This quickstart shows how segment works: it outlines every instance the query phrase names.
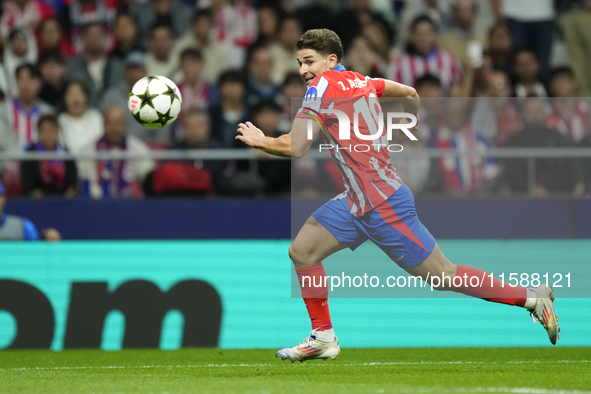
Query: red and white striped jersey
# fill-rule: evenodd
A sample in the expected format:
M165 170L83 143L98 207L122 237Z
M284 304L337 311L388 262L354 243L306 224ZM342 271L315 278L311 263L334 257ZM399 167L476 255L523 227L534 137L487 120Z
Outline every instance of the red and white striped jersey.
M389 160L390 156L386 146L386 126L380 132L378 119L382 118L382 111L378 99L383 93L385 86L384 80L365 77L358 73L346 70L342 65L332 70L327 71L318 76L308 89L301 108L296 117L308 119L321 117L322 134L326 143L335 147L330 150L333 159L343 178L347 193L351 213L356 216L361 216L389 198L403 183ZM332 108L343 112L350 118L349 135L347 139L340 138L339 122L335 113L323 113L321 111ZM363 139L358 135L367 136L376 136L371 139ZM356 132L354 118L358 120L358 127Z
M587 103L580 100L576 101L572 110L568 111L564 108L559 99L555 99L551 102L545 122L548 126L561 132L567 139L576 144L581 142L587 134L587 120L589 109Z
M397 54L392 57L386 75L390 79L403 84L415 87L415 83L418 78L426 74L431 74L438 77L441 82L443 90L447 92L455 84L460 82L462 78L462 70L461 65L457 58L450 53L435 47L429 54L424 56L405 54Z
M29 110L25 109L17 99L12 99L8 104L8 115L9 123L12 127L20 146L23 147L33 142L38 142L37 123L38 119L43 114L49 113L52 111L45 105L38 103Z

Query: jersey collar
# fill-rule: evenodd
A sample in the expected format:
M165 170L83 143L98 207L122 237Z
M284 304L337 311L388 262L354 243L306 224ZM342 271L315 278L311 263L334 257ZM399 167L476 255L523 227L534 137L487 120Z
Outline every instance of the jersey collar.
M332 70L334 71L346 71L345 67L342 65L341 65L337 66L337 67Z

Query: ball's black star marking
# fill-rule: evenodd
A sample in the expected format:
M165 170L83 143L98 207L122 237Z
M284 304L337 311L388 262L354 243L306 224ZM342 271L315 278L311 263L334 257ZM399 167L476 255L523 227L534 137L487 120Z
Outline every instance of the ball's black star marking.
M157 95L153 95L149 93L149 88L146 88L145 92L142 94L138 94L137 96L141 101L140 109L141 108L142 108L146 105L148 105L152 107L154 107L152 100L157 97Z
M162 128L163 127L174 117L170 116L170 107L167 112L163 113L157 111L158 116L158 120L157 120L151 123L153 124L156 123L160 123Z
M180 98L175 89L174 89L167 85L168 89L168 90L163 93L162 94L162 95L166 95L170 97L171 99L171 103L175 101L174 100L175 98L180 100Z
M147 76L146 79L147 77L148 84L153 80L159 79L157 77L153 76Z

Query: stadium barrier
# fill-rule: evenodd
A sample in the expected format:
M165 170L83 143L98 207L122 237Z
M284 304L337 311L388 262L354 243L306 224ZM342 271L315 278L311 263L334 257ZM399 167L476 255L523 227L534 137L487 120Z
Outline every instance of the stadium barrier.
M95 152L83 152L74 154L66 152L34 152L8 151L0 152L0 163L8 161L39 160L137 160L145 159L158 160L248 160L250 171L257 172L259 158L253 149L204 149L202 150L154 150L146 153L142 152L111 151ZM459 158L472 157L502 159L527 159L527 179L528 189L531 194L535 186L536 172L535 159L565 158L572 159L591 159L591 149L582 147L563 147L561 148L492 148L484 151L472 150L412 149L412 152L403 152L392 153L397 157L406 158L410 160L425 158ZM310 159L326 159L330 157L326 151L320 152L312 150L305 156ZM268 155L270 160L287 160L285 158Z

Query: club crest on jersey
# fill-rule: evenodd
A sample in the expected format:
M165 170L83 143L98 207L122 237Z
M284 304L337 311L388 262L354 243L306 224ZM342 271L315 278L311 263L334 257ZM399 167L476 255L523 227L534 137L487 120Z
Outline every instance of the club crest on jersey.
M318 97L318 91L316 86L312 86L308 88L308 89L302 103L302 108L308 108L315 111L319 111L321 106L322 99Z

